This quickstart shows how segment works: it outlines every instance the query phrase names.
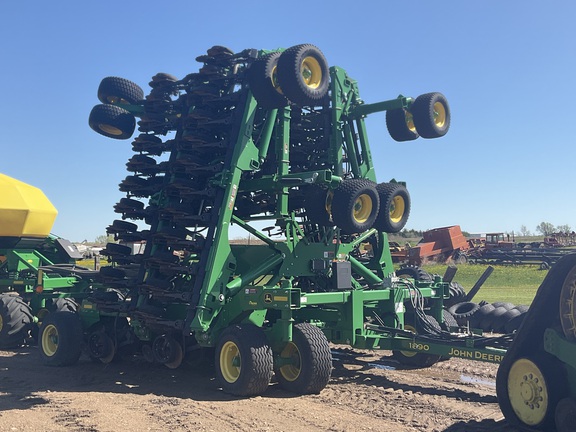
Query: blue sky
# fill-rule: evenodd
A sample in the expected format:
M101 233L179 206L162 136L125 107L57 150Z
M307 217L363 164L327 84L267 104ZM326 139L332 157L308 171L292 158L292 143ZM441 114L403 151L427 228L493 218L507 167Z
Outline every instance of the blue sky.
M0 79L2 142L0 172L41 188L60 212L52 232L74 241L95 240L116 217L112 206L122 197L117 184L126 176L125 163L132 153L129 141L111 140L95 133L88 127L88 114L97 101L96 92L101 78L116 75L132 80L148 91L150 78L158 72L168 72L180 78L199 69L195 58L213 45L226 45L236 52L246 48L270 49L312 42L323 51L330 64L344 68L358 83L363 100L372 102L436 91L446 94L452 113L451 131L441 139L395 143L387 133L383 113L368 117L368 132L379 181L406 180L412 199L412 212L407 228L426 229L455 224L470 232L513 231L524 225L533 232L541 221L576 227L575 171L576 151L571 125L576 117L576 50L576 1L513 1L345 1L315 2L314 7L287 2L274 3L254 0L206 2L192 1L109 1L87 2L66 0L50 2L1 2L0 57L3 71Z

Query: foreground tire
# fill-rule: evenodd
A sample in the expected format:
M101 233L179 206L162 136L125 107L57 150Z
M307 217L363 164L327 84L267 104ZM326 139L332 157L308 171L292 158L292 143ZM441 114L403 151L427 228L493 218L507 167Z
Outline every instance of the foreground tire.
M30 308L20 296L7 294L0 294L0 348L12 348L21 345L25 341L28 336L29 332L32 328L33 316Z
M98 99L105 104L135 104L144 99L144 93L143 89L133 82L124 78L114 77L107 77L101 80L98 90Z
M374 224L375 229L388 233L396 233L401 231L407 223L410 212L410 197L408 191L402 184L396 183L381 183L376 186L380 202L380 210L377 218Z
M334 192L331 208L333 223L348 234L361 233L371 228L376 220L379 209L379 200L377 191L373 182L363 179L349 179L342 182Z
M274 369L279 383L286 390L299 394L316 394L321 392L329 382L332 368L332 356L328 341L322 331L317 327L307 323L295 324L293 331L293 341L288 343L280 354L280 366Z
M450 126L450 110L446 98L440 93L428 93L417 97L410 109L412 113L415 127L420 136L424 138L436 138L444 136L447 133Z
M386 111L386 125L390 135L395 141L400 142L409 141L417 139L419 135L415 127L411 113L404 109L395 109Z
M117 139L127 139L131 137L134 132L136 123L133 115L129 112L117 106L109 104L99 104L94 106L89 116L89 126L96 132L107 137Z
M277 70L278 62L281 52L274 52L266 55L256 60L250 67L248 74L248 83L253 94L259 105L267 109L281 108L289 104L282 92L277 77Z
M557 405L555 411L555 424L557 432L572 432L576 431L576 400L571 398L563 398Z
M465 326L474 314L478 311L480 307L477 303L471 302L462 302L451 306L448 310L454 317L460 326Z
M240 396L252 396L262 394L268 387L273 371L273 360L272 351L262 330L254 325L234 325L224 330L217 345L215 354L216 376L225 392Z
M498 392L500 408L510 424L524 428L531 428L539 430L553 430L555 410L558 402L566 393L566 380L561 372L563 369L559 361L550 356L539 356L534 358L526 357L518 358L512 365L508 373L505 392Z
M68 366L76 363L80 357L82 340L82 329L80 319L77 314L66 311L59 311L47 315L43 321L39 333L39 341L43 363L50 366Z
M322 52L316 47L310 44L302 44L290 48L283 52L279 58L278 63L278 82L284 95L294 104L305 106L315 106L320 105L327 94L329 86L329 75L328 64Z

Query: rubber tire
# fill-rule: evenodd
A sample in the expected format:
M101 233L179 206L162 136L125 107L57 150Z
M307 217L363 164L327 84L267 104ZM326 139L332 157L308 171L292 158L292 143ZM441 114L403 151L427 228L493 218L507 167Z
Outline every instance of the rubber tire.
M448 310L454 317L460 326L466 326L467 323L471 318L477 312L480 307L477 303L471 302L462 302L451 306Z
M363 179L346 179L334 191L331 208L332 212L332 219L335 225L342 229L347 234L352 234L364 232L372 227L379 213L379 199L375 184L369 180ZM363 220L357 219L355 212L356 204L365 195L370 201L370 214Z
M458 303L465 301L466 294L464 288L460 283L454 281L449 283L449 298L444 301L444 306L448 308Z
M485 330L481 326L483 321L496 309L492 304L488 303L481 306L469 321L470 327L475 328L479 328Z
M499 329L501 318L508 310L504 307L497 307L483 320L482 325L483 330L496 332L496 330L501 330Z
M395 360L399 362L400 364L418 368L424 368L429 367L441 360L442 356L430 354L427 354L420 352L410 356L405 355L402 351L393 351L392 356ZM441 328L440 324L435 320L435 318L427 314L426 316L428 320L433 323L433 325L439 329ZM412 319L407 321L413 321L413 316ZM409 325L408 322L405 324Z
M426 138L436 138L444 136L448 132L450 125L450 111L448 103L445 97L440 93L427 93L417 97L410 108L416 129L421 137ZM439 103L443 106L445 113L445 117L442 124L437 124L435 118L435 104Z
M325 388L330 379L332 368L332 355L328 340L321 329L308 323L300 323L293 326L293 338L292 345L297 349L296 353L299 359L299 365L293 367L286 365L280 368L275 368L275 372L279 385L286 390L300 395L309 394L318 394ZM295 376L286 377L287 374L294 374ZM284 373L285 368L289 368Z
M451 327L458 327L458 323L453 315L447 309L443 309L442 314L443 312L443 322L441 325L442 330L449 331Z
M118 77L107 77L101 80L98 90L98 99L104 104L136 104L144 99L144 92L142 88L130 80Z
M510 370L505 378L497 376L498 400L502 412L505 416L508 423L521 429L546 431L553 430L554 419L556 406L561 399L566 396L567 390L566 388L567 380L565 376L563 364L557 359L547 354L540 354L533 357L520 357L514 360L511 368L519 361L523 359L529 360L537 367L544 379L544 382L539 381L539 385L546 388L548 395L547 408L543 418L538 424L527 424L519 418L514 409L511 402L509 381L510 379Z
M278 86L273 83L278 79L274 76L277 70L278 61L281 55L281 52L273 52L255 60L250 67L247 73L248 83L255 99L262 108L269 109L282 108L288 105L288 101Z
M316 46L309 44L302 44L290 48L284 51L279 58L277 70L277 78L283 93L289 101L297 105L304 106L316 106L321 105L329 90L329 70L327 61L322 52ZM319 81L316 86L309 86L303 78L301 70L303 61L310 57L316 62L319 69L320 77Z
M555 424L557 432L576 432L576 400L572 398L565 398L559 401L555 409Z
M306 189L306 196L304 202L304 208L309 221L321 226L334 226L330 219L331 217L329 211L331 207L331 191L318 185L313 185Z
M516 306L512 303L508 302L493 302L492 304L495 308L502 307L506 308L508 310L514 309L515 307Z
M265 335L262 329L250 324L233 325L225 329L219 339L215 352L216 375L224 392L240 396L253 396L262 394L268 388L273 372L273 354ZM238 350L242 362L239 368L237 377L232 380L227 380L222 371L222 364L226 362L226 354L223 349L231 347Z
M56 298L52 299L52 303L49 309L52 312L64 311L76 313L78 310L78 303L74 299L70 298Z
M410 196L407 190L402 184L396 183L381 183L376 186L380 202L380 209L374 227L380 231L388 233L396 233L401 231L407 223L409 217L411 206ZM402 200L404 205L404 209L401 215L393 215L396 211L397 200Z
M44 364L50 366L69 366L75 364L81 356L82 334L82 325L79 316L75 313L67 311L58 311L49 314L44 318L39 333L39 342L41 357ZM50 334L57 336L57 341L51 340Z
M523 313L528 312L529 308L529 306L527 305L516 305L514 309L516 309Z
M1 320L0 329L0 348L13 348L23 344L30 330L32 330L33 316L30 308L19 295L0 294L0 316Z
M513 318L506 323L504 327L505 333L509 334L514 332L517 331L524 320L525 316L526 316L527 312L521 312L521 314Z
M418 281L431 282L433 279L431 275L420 267L412 265L403 266L398 270L395 273L397 277L407 276L408 277Z
M415 128L413 131L408 125L408 121L407 116L413 117L408 111L402 108L396 109L386 111L386 123L387 129L390 135L395 141L400 142L409 141L417 139L419 135Z
M89 126L96 132L104 136L115 139L128 139L133 135L136 123L135 118L131 113L117 106L108 104L100 104L93 107L89 116Z

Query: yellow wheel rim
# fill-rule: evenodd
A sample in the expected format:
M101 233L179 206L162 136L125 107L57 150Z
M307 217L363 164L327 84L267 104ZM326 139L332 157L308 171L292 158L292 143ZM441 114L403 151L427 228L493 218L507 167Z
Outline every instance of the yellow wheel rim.
M297 347L293 342L289 342L286 346L281 353L281 357L286 359L290 359L290 363L280 367L280 372L285 380L292 382L294 381L300 376L301 370L301 356L299 351Z
M405 119L407 127L411 132L416 132L416 128L414 124L413 117L411 113L407 111L405 111Z
M3 327L3 319L1 314L0 316L0 331L2 331Z
M354 220L360 223L366 222L370 216L372 212L373 206L372 200L370 196L366 194L363 194L358 197L354 203L353 210L353 216Z
M98 126L100 130L101 130L111 135L118 136L122 135L123 132L119 129L113 126L105 124L99 124Z
M229 383L233 383L237 381L240 375L241 369L241 357L239 348L234 342L228 341L223 346L220 353L220 368L223 378Z
M45 355L50 357L54 355L57 351L58 347L58 331L56 326L51 324L46 326L42 335L42 350Z
M329 190L326 196L325 207L327 214L331 215L331 211L333 196L333 191L331 190Z
M401 221L404 215L406 206L403 197L399 196L395 196L392 200L389 210L390 219L393 223L397 223Z
M323 77L321 65L315 57L310 56L304 58L301 64L300 72L306 86L310 88L314 89L318 88L321 82Z
M576 268L570 272L563 285L560 295L560 302L559 309L561 322L564 334L570 340L576 340L576 313L575 309L576 305Z
M274 66L272 70L271 77L270 76L272 86L278 93L283 94L282 90L279 84L277 77L277 66Z
M440 128L444 126L446 122L446 109L444 105L440 102L435 102L433 108L434 106L434 123Z
M547 389L547 384L542 373L536 364L527 359L519 359L511 367L508 378L508 394L511 405L515 413L520 420L527 425L532 426L540 424L545 418L548 407L549 396Z
M407 351L399 351L406 357L412 357L418 354L417 352ZM415 327L411 325L407 324L405 324L404 327L405 330L412 332L412 333L417 334Z

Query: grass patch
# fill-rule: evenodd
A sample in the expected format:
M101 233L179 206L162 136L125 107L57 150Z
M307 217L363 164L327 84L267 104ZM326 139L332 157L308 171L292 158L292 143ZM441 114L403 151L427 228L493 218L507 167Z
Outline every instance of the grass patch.
M472 301L477 302L484 300L491 302L499 301L510 302L516 305L522 304L530 305L535 295L538 288L547 274L547 271L539 270L538 266L493 266L494 270ZM459 265L454 281L459 282L465 289L468 292L480 277L487 267L486 265L464 264L466 265ZM422 268L432 274L436 274L443 275L446 269L446 265L426 265Z

